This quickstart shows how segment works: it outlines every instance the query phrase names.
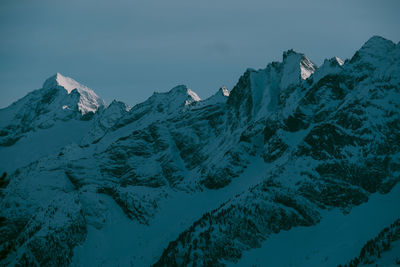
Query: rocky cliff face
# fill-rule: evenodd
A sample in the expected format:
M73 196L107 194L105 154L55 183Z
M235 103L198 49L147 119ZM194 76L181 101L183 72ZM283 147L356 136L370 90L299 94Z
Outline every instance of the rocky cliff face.
M1 167L8 171L8 176L1 181L0 238L0 259L2 264L41 265L84 265L88 263L104 265L217 266L238 262L244 252L261 246L271 236L298 226L312 227L320 222L327 210L337 209L350 214L352 208L366 202L372 194L386 194L400 181L400 46L380 37L373 37L349 60L329 59L319 69L304 55L291 50L284 53L282 62L269 63L265 69L246 71L230 93L224 86L212 97L202 100L186 86L178 86L166 93L155 93L147 101L130 108L124 103L115 101L108 106L90 89L58 74L46 81L42 89L33 92L1 111ZM35 155L19 156L29 146L36 149ZM48 150L43 147L50 135L53 141ZM61 132L71 138L63 138L53 134ZM10 154L12 163L5 163Z

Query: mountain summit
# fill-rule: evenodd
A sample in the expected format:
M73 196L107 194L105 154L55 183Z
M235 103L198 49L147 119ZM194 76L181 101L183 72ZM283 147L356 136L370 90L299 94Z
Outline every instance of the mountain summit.
M66 90L70 95L75 89L79 95L79 100L77 104L79 110L83 115L90 112L94 113L101 107L105 107L105 101L98 97L96 93L91 89L79 83L71 78L64 76L58 73L53 76L49 78L45 81L43 85L43 89L48 90L56 88L62 88Z
M283 72L281 84L281 87L284 88L291 84L295 84L299 82L299 78L305 80L313 74L318 67L313 63L303 54L297 52L293 50L289 50L283 53Z

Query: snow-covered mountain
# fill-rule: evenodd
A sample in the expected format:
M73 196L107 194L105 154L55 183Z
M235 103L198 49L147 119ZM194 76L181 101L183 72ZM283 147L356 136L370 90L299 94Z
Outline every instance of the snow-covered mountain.
M0 261L1 265L86 266L221 266L227 265L252 266L331 266L359 262L366 264L377 255L389 255L385 263L394 263L397 247L364 245L369 239L390 240L397 245L398 211L400 170L400 45L375 35L349 60L343 61L336 57L326 60L319 68L304 55L291 50L284 52L282 62L273 62L259 70L247 69L232 90L222 87L212 96L202 101L188 86L180 85L165 93L155 93L146 101L131 108L123 102L114 101L108 106L92 90L61 74L49 78L39 90L34 91L8 107L0 110L0 170L8 172L0 179ZM394 230L379 232L392 223Z
M4 109L0 109L0 145L1 149L0 160L0 170L11 172L20 167L51 153L55 153L64 146L72 142L78 143L84 133L88 131L90 127L88 121L98 111L102 111L105 107L105 102L97 96L95 92L89 88L80 84L72 79L58 73L45 81L42 88L29 93L24 97Z

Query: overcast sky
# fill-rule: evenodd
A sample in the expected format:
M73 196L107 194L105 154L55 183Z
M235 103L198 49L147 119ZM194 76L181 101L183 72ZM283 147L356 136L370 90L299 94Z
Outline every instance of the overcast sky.
M333 1L321 0L284 1L254 0L239 1L233 0L171 0L165 1L145 0L135 1L73 0L63 1L0 0L0 107L5 107L34 89L40 88L46 78L58 72L92 88L109 103L114 99L121 100L130 105L143 101L155 91L166 91L179 84L186 84L202 98L210 96L222 85L232 88L246 68L264 68L269 62L281 60L283 51L291 48L304 53L319 66L325 58L337 56L343 59L349 58L371 36L380 35L397 43L400 39L400 1L338 0Z

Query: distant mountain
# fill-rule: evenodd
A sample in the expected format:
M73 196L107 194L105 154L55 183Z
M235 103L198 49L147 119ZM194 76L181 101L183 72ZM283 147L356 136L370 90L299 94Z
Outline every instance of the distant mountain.
M400 45L374 35L348 60L343 61L336 57L326 60L319 68L303 54L291 50L284 52L282 62L273 62L259 70L247 69L232 90L222 87L212 96L204 100L186 86L180 85L165 93L155 93L144 102L132 107L115 100L109 106L90 89L59 73L45 81L42 89L36 90L4 109L0 109L0 170L7 173L0 179L0 261L1 265L54 266L220 266L237 264L243 266L285 265L288 257L282 256L279 263L272 259L280 253L279 246L269 249L268 244L285 240L285 235L293 235L289 242L300 243L307 256L288 249L292 266L335 266L348 263L357 257L365 243L385 227L400 217L400 212L394 203L399 200L400 157ZM300 239L302 229L316 232L320 229L330 229L306 236L310 241ZM333 239L331 231L335 231L335 240L342 240L340 244L327 245ZM376 210L382 210L382 215L369 219Z

